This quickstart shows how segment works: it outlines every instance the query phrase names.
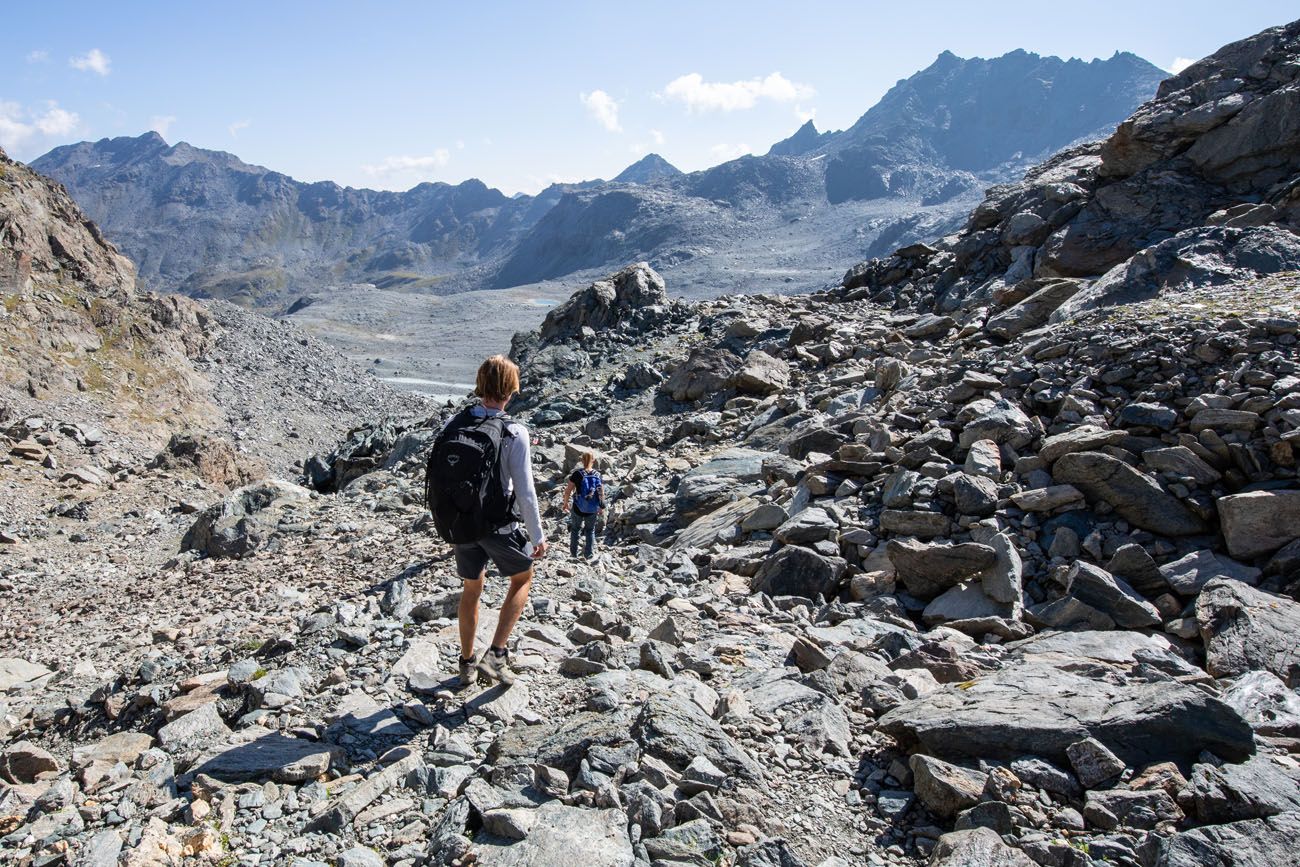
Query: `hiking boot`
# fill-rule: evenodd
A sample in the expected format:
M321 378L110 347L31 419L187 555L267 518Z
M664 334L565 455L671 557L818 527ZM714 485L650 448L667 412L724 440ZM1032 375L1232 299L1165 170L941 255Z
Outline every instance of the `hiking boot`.
M472 657L467 660L462 658L458 658L458 687L463 689L473 686L477 680L477 673L475 665L475 661Z
M509 655L508 651L498 654L495 649L489 649L478 662L477 669L479 673L489 680L498 681L507 686L514 684L515 676L509 665Z

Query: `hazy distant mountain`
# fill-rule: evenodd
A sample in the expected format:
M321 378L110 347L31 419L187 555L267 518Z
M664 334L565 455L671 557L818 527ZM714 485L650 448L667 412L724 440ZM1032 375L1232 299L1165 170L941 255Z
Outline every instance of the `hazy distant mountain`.
M678 177L682 172L658 154L651 153L629 166L613 179L615 183L627 183L648 184L666 178Z
M403 193L347 188L328 182L306 184L225 153L168 143L155 133L59 147L35 161L32 167L61 181L110 238L138 264L141 282L154 288L273 306L315 286L363 282L434 292L519 285L644 258L663 269L684 269L675 285L710 280L720 289L745 288L758 273L765 279L800 279L810 266L861 258L881 234L903 241L918 233L945 231L985 184L1012 178L1043 156L1083 138L1102 137L1153 93L1165 73L1130 53L1084 63L1017 51L995 59L963 59L945 51L928 68L898 83L848 130L820 133L810 121L762 157L746 157L686 175L657 155L647 155L611 180L552 186L535 196L509 197L475 179L456 185L427 182Z
M1009 164L1033 163L1068 144L1109 134L1136 106L1152 96L1166 73L1132 53L1117 53L1106 61L1063 60L1018 50L994 59L963 59L945 51L928 68L897 84L849 129L831 136L818 152L828 154L826 193L830 202L915 191L927 196L939 192L951 179L951 172L983 173Z

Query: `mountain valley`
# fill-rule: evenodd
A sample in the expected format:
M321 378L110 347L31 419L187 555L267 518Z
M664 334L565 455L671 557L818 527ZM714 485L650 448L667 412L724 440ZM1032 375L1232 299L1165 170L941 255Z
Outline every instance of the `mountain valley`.
M42 160L55 179L0 155L0 804L0 862L95 867L184 864L395 867L577 864L599 867L1167 867L1291 865L1300 828L1300 94L1300 20L1228 45L1157 84L1131 55L1086 65L1017 52L991 62L942 56L841 134L804 127L770 153L684 176L648 157L615 182L503 202L483 185L385 194L310 185L150 137L74 146ZM583 453L593 451L610 492L595 559L546 555L511 645L516 683L456 688L458 581L424 504L425 456L491 343L521 365L522 389L509 410L530 427L537 493L552 541L563 543L562 484ZM1082 112L1076 137L1034 139L1010 105L1043 117L1046 75L1063 91L1118 68L1119 116ZM1015 100L947 106L950 121L917 110L956 79L986 79L1001 94L1007 69L1029 82ZM213 260L170 256L168 226L178 212L214 238ZM405 223L421 207L439 215L418 243ZM158 171L175 187L159 200L141 180ZM506 589L493 574L483 597L497 607Z

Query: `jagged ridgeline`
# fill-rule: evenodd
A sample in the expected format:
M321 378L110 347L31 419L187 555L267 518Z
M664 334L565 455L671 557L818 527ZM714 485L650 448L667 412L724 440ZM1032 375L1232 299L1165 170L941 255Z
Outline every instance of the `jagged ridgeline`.
M459 586L448 550L430 535L421 499L423 454L449 409L385 405L327 446L303 439L302 485L230 472L231 453L199 440L174 440L159 460L125 462L112 484L58 479L14 441L0 475L21 530L0 537L0 848L26 863L145 864L172 861L369 865L603 865L1137 867L1293 865L1300 832L1300 278L1295 257L1300 131L1300 21L1228 46L1173 78L1104 140L1048 159L1020 183L994 188L954 235L854 266L832 290L680 300L649 262L623 267L579 291L511 346L525 374L517 415L533 429L533 467L548 527L562 534L559 487L584 452L595 451L610 498L598 561L544 561L512 647L520 677L512 687L456 691ZM53 292L60 271L119 261L89 233L84 256L51 252L19 296ZM94 466L104 456L67 414L20 430ZM301 378L281 381L258 421L296 414ZM257 381L251 360L233 359L231 381ZM52 234L39 218L22 224L32 240ZM818 144L814 129L789 147Z
M992 60L941 55L930 67L900 82L847 131L819 133L810 124L763 156L743 158L687 175L651 153L612 180L553 185L535 196L509 197L475 179L456 185L425 183L402 193L346 188L327 182L306 184L224 153L166 142L155 133L61 147L35 161L34 167L64 183L88 212L138 265L145 286L269 307L283 307L304 291L354 282L433 293L522 285L645 259L672 276L677 292L717 294L728 289L823 285L834 276L829 264L861 257L878 236L884 245L932 237L962 218L985 185L1017 177L1028 166L1063 146L1107 133L1153 92L1164 73L1129 53L1087 63L1018 51ZM734 275L721 267L739 259Z

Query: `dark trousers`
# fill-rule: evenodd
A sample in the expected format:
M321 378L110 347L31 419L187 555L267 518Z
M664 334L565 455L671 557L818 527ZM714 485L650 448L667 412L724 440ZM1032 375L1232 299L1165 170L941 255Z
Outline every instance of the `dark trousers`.
M594 555L597 513L587 514L580 513L577 509L572 509L569 516L570 528L570 555L576 558L578 551L579 534L582 533L584 538L584 556L590 558Z

